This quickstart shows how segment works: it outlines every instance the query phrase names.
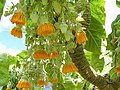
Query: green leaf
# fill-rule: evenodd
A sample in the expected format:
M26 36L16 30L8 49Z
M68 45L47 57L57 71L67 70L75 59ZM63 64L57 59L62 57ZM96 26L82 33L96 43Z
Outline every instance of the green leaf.
M9 78L9 71L8 73L9 67L9 63L7 54L1 54L0 57L0 86L4 86L7 85Z
M79 33L80 32L82 31L82 24L78 23L76 29Z
M45 5L47 5L48 0L42 0L42 4Z
M101 45L101 39L105 37L105 33L106 34L104 29L103 26L105 22L105 18L104 7L104 2L106 1L102 0L92 0L90 1L91 15L91 20L89 30L87 30L86 35L87 33L88 40L85 47L87 50L92 52L99 53L100 55Z
M61 7L59 2L57 1L53 1L53 3L52 4L54 9L57 14L60 14L61 12Z
M71 41L69 40L74 38L74 37L72 33L73 32L67 31L68 32L64 33L66 41Z
M16 55L18 56L22 59L27 59L28 58L27 51L23 50L22 51L22 52Z
M118 15L117 15L116 19L112 22L111 27L112 25L112 30L116 30L120 29L119 25L120 27L120 14Z
M66 81L65 85L64 83L65 87L65 90L74 90L75 89L75 85L70 81ZM72 88L71 89L71 87L72 87Z
M120 0L116 0L116 4L120 9Z
M39 17L35 12L33 15L32 13L31 19L33 23L37 23Z
M86 57L90 64L96 71L100 70L100 73L103 69L104 65L104 58L100 59L99 58L99 54L94 54L94 56L92 52L86 52L85 55L86 53Z
M66 33L68 26L67 24L63 23L61 25L60 23L60 28L62 33Z
M110 71L110 78L113 79L117 76L117 73L116 73L114 68L113 67Z
M104 36L105 38L105 30L103 29L103 25L97 20L93 17L91 17L90 29L88 31L87 29L86 35L87 33L88 41L86 43L85 49L87 49L89 51L97 53L100 53L101 47L101 40Z
M3 10L6 0L0 0L0 20L2 15L3 14Z
M76 44L73 42L71 42L67 44L66 48L68 48L68 50L72 49L76 47Z
M116 42L117 41L117 37L114 37L117 36L117 31L119 31L120 30L120 27L119 27L120 26L120 14L119 15L117 15L116 19L112 22L111 26L112 26L112 31L111 34L109 34L107 39L107 48L108 50L115 50L116 47L117 47L117 43ZM114 35L116 35L114 36Z
M115 50L116 46L111 43L114 43L114 41L111 42L112 38L112 34L109 34L107 40L107 45L106 49L109 50Z
M101 23L104 25L105 23L105 11L104 7L105 3L105 0L90 0L90 4L91 12L92 16L96 19ZM96 9L96 7L97 7L97 8Z
M44 23L48 22L48 18L47 15L42 16L40 18L40 22L41 24Z

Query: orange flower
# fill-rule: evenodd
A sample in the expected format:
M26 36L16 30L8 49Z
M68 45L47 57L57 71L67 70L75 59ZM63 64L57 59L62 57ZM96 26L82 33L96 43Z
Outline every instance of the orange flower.
M58 83L58 78L56 77L57 78L53 78L53 83L56 83L54 84Z
M23 13L20 11L16 12L15 12L10 21L14 24L15 22L16 24L17 25L25 25L25 21L26 23Z
M35 51L35 53L33 55L34 59L38 60L43 59L48 59L48 54L43 50L39 50Z
M76 43L81 44L82 44L88 40L86 35L82 30L81 32L77 32L76 35Z
M76 64L72 63L70 64L65 64L62 69L62 73L66 74L70 72L77 72L78 70L78 68L74 65Z
M10 34L14 36L15 37L22 38L22 32L20 28L14 27L10 32Z
M12 89L8 87L4 90L10 90Z
M46 86L46 82L43 80L38 80L38 85L44 86L45 84Z
M49 52L48 55L50 59L53 58L57 58L58 56L58 52L54 51L53 52Z
M16 86L18 88L30 88L31 87L29 82L27 80L23 79L21 79Z
M50 81L50 77L47 77L47 80Z
M37 34L41 36L47 36L53 32L54 30L54 26L50 23L43 23L45 24L40 24L40 25L37 30Z
M115 72L120 73L120 67L116 67L118 68L115 68Z

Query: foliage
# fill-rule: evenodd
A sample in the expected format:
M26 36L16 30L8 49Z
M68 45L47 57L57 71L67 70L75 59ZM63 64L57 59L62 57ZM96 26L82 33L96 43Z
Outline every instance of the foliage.
M120 1L118 0L116 0L116 4L120 9Z
M96 0L91 0L90 3L91 13L91 17L90 26L86 33L87 33L88 38L88 42L86 43L86 47L85 48L89 51L94 52L100 54L101 50L101 38L105 38L106 34L105 29L104 30L103 26L105 22L105 18L104 5L105 1L103 0L99 0L99 2ZM96 8L97 6L97 10Z
M3 13L4 3L5 5L6 0L1 0L0 3L0 20L1 18L1 17Z
M8 81L10 76L9 75L9 65L15 64L16 62L15 57L5 54L1 54L0 57L0 67L1 65L0 72L1 72L0 75L0 86L4 86L8 84L7 83Z
M114 21L113 20L111 27L112 25L112 31L110 35L109 35L107 39L108 43L107 49L110 50L111 50L112 54L112 60L113 66L112 64L113 68L110 72L111 77L114 78L117 76L117 73L111 74L114 72L114 68L119 67L120 67L120 48L119 50L120 46L119 43L120 35L119 30L120 32L119 24L120 26L120 15L118 15Z

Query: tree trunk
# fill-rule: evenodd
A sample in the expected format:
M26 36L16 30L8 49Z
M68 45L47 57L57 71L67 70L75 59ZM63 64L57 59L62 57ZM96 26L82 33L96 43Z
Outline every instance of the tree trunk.
M72 59L72 60L75 64L79 70L78 72L79 72L81 76L85 79L99 88L99 90L118 90L118 89L120 86L120 79L119 81L120 78L120 77L119 77L114 80L109 80L105 77L101 76L97 74L94 74L92 70L91 71L91 67L86 58L84 53L82 45L79 46L78 46L74 49L74 53L70 53L70 55Z

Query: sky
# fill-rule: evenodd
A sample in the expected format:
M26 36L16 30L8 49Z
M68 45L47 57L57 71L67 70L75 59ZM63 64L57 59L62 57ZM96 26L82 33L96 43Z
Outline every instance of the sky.
M7 53L11 55L15 55L14 56L20 52L22 52L20 51L26 49L24 43L24 39L26 38L22 37L24 38L17 38L13 37L10 33L10 31L15 25L10 22L10 20L11 16L7 16L7 17L2 16L0 23L0 54L3 53ZM19 0L6 0L6 2L5 6L4 11L6 10L7 6L10 6L12 1L15 5Z
M10 36L10 31L15 25L10 22L10 18L11 16L6 17L2 16L0 23L0 54L3 53L9 53L11 55L15 55L21 51L22 50L26 49L24 42L25 37L24 39L24 37L20 39L21 38L16 38L11 35ZM105 8L106 14L106 19L105 28L108 36L109 33L110 35L111 29L111 23L116 17L120 12L120 11L119 7L118 9L115 3L117 1L115 0L106 0ZM6 3L4 10L5 12L6 7L11 5L11 1L12 2L15 4L20 0L7 0Z

